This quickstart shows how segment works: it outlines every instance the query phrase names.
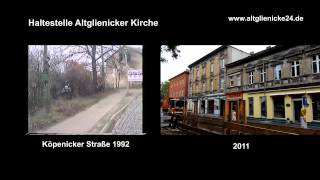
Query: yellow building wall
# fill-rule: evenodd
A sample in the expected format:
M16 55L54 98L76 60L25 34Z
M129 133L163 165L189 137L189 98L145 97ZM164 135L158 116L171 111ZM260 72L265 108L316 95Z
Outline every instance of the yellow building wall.
M201 92L202 92L202 65L201 64L197 67L199 67L199 78L198 81L199 79L198 86L198 93Z
M313 119L313 113L312 102L311 95L309 94L305 95L307 96L307 101L309 105L306 109L306 120L307 122L311 122Z
M261 106L260 95L255 95L254 97L253 95L254 101L254 117L259 118L261 117Z
M247 93L243 93L243 100L245 100L245 115L246 117L249 116L249 103L248 100L249 102L248 98L248 94Z
M219 69L220 71L219 66L219 61L217 57L215 57L214 60L214 76L218 76L219 74Z
M193 81L191 84L192 85L191 90L192 88L192 94L196 93L195 92L195 85Z
M193 68L192 73L191 71L192 75L191 83L192 87L192 94L197 93L195 91L195 87L196 73L196 68Z
M254 100L254 112L253 117L257 118L261 118L261 106L260 97L264 96L265 95L266 96L267 104L267 118L269 119L273 119L274 117L274 109L272 96L276 94L282 95L283 94L284 95L285 115L285 119L293 120L294 118L294 114L292 96L294 94L299 94L307 97L307 101L309 105L306 109L306 118L307 122L311 122L313 120L313 116L312 101L310 93L319 92L320 92L320 87L314 87L316 88L298 89L292 89L275 91L263 93L243 93L243 97L245 101L245 108L246 116L249 116L249 103L248 98L253 96ZM290 106L286 106L286 104L290 104Z
M285 119L293 120L293 111L292 100L291 96L287 95L286 94L284 98L285 108ZM286 104L290 104L289 108L288 106L287 108Z
M273 104L273 100L271 96L266 96L267 105L266 103L267 107L267 117L268 119L272 119L273 117L274 111L273 107L274 108Z
M210 67L211 63L210 62L212 61L208 61L208 63L206 63L206 91L210 91Z
M196 78L196 68L193 68L192 74L193 72L192 78L192 82L194 82Z
M260 98L261 94L252 94L248 95L247 93L244 93L243 96L244 99L246 104L246 116L249 116L249 97L253 97L254 106L253 109L253 117L257 118L261 118L261 105Z
M219 62L217 57L215 57L213 62L214 64L214 90L218 90L220 88L219 85L219 69L220 71L219 66Z

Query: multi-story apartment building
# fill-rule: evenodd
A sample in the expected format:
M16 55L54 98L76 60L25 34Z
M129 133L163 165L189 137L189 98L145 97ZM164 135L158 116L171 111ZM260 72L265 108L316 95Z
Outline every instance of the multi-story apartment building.
M267 49L227 65L227 78L225 120L231 120L231 111L235 111L237 115L237 120L246 120L250 119L265 120L274 120L300 122L300 113L302 106L306 107L306 120L309 122L320 120L320 45L302 45L290 46L278 45Z
M168 89L169 98L186 99L188 96L188 82L189 72L187 71L185 71L181 73L170 79L169 80L169 91Z
M188 110L196 114L208 114L216 116L223 116L225 100L224 92L225 90L225 75L226 71L225 66L226 64L234 62L245 57L249 56L249 54L245 52L231 46L227 45L223 45L193 63L188 66L190 68L189 81L189 91Z

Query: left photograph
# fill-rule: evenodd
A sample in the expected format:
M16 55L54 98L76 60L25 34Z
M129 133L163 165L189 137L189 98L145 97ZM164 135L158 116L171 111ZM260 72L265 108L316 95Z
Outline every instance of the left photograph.
M142 53L143 45L28 45L28 134L59 134L82 135L90 134L113 135L142 135L143 112L142 99L142 87L143 77L142 66L143 60Z

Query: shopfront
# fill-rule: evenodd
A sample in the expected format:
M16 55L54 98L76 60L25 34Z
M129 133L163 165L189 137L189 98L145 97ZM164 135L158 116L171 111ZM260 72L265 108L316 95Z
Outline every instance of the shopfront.
M261 92L243 93L243 99L246 100L245 108L246 106L245 116L250 118L256 119L279 120L284 120L296 123L300 123L300 113L303 106L306 108L306 121L309 122L316 121L320 121L320 88L317 87L313 88L304 88L289 89Z
M241 92L234 92L232 93L227 93L226 96L225 106L224 110L225 114L225 121L244 122L245 120L245 102L243 99L243 93Z

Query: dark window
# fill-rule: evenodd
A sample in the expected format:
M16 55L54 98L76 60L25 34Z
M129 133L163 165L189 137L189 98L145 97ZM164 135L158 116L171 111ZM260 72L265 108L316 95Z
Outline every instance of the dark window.
M206 63L202 64L202 75L204 79L206 75L206 64L204 64Z
M249 115L252 116L253 116L254 108L254 106L253 97L249 97L248 99L249 103Z
M266 99L266 97L265 96L261 97L260 96L261 108L261 116L262 116L266 117L267 115Z
M316 61L313 61L313 73L317 73L317 65Z
M212 62L210 65L210 72L213 73L214 71L214 64Z
M299 61L293 61L291 64L291 73L292 77L296 77L300 75L300 66Z
M279 118L285 118L285 113L284 100L284 96L275 96L274 98L273 96L274 110L274 117Z
M320 73L320 56L319 58L320 55L316 55L314 56L313 57L312 65L313 69L313 73Z
M274 79L276 80L280 80L281 78L282 65L276 65L274 71Z
M209 114L213 114L214 112L214 100L209 100L208 103L208 112Z

